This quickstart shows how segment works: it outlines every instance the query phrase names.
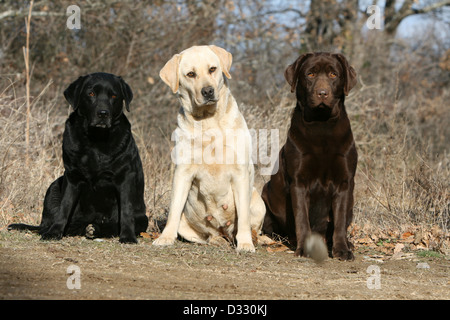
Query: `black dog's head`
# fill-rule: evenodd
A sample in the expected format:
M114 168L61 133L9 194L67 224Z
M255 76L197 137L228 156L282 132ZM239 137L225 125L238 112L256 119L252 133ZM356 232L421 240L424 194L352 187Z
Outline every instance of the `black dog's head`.
M302 55L291 65L285 70L285 78L291 86L291 91L296 91L297 99L304 108L308 108L308 112L313 113L321 118L326 119L339 113L338 106L339 101L343 101L350 90L356 85L356 72L348 63L345 57L341 54L323 53L307 53Z
M114 120L118 118L122 113L124 100L126 108L130 112L129 105L133 97L131 89L127 83L120 77L112 74L104 73L93 73L85 76L81 76L64 91L64 95L66 99L70 104L79 114L87 119L89 126L103 128L110 128Z

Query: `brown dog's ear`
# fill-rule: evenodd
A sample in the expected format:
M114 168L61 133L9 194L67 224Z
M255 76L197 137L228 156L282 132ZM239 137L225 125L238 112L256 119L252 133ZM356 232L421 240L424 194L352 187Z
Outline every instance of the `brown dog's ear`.
M291 92L294 92L296 88L298 77L298 72L303 64L307 58L313 55L312 53L306 53L297 58L297 59L294 63L288 66L284 73L285 78L291 87Z
M172 89L173 93L177 93L179 86L179 74L178 69L181 58L181 54L175 54L165 65L162 69L161 69L159 74L162 80Z
M232 64L232 57L231 53L220 47L213 45L209 45L209 47L219 58L221 65L222 70L225 75L228 79L231 79L231 76L229 72Z
M340 54L334 54L341 64L342 67L344 71L345 80L344 87L344 93L347 97L350 91L357 83L356 72L353 67L349 65L347 60L344 55Z

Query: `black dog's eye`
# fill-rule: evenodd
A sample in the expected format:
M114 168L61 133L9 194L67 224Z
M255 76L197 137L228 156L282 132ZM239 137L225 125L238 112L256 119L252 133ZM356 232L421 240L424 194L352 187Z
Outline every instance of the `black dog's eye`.
M209 69L209 73L211 74L215 72L217 68L218 67L212 67Z
M93 97L94 95L95 97L95 94L92 90L90 93L89 91L89 96Z
M112 98L115 99L118 97L116 95L112 95Z
M191 71L192 72L187 73L187 77L192 78L194 78L196 75L196 73Z

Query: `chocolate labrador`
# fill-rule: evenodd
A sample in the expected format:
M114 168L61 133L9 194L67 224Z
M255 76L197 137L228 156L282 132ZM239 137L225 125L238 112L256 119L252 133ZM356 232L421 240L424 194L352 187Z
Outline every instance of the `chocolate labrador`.
M329 255L340 260L353 260L352 246L347 237L347 230L352 220L354 179L357 163L357 152L348 117L344 105L345 97L356 83L356 74L343 55L328 53L307 53L302 55L285 70L285 77L297 99L286 141L279 154L279 170L264 187L262 195L267 211L263 227L265 234L276 234L288 238L291 245L296 247L295 254L302 256L314 255L317 246L307 244L312 234L318 233L326 241Z

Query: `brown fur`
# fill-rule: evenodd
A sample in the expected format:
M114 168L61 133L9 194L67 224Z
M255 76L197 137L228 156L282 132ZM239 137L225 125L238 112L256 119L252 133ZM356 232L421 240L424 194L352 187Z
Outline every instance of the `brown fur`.
M305 249L305 243L312 233L318 233L326 240L331 255L342 260L353 260L352 246L348 240L346 232L352 220L354 179L357 162L357 153L349 121L344 104L345 97L356 83L356 74L353 68L349 66L345 57L339 54L319 53L309 53L301 56L285 72L286 79L291 86L291 90L296 92L297 104L293 114L286 142L279 154L279 170L264 187L262 195L267 210L263 228L264 232L288 237L290 242L296 249L296 255L308 256L312 254Z

